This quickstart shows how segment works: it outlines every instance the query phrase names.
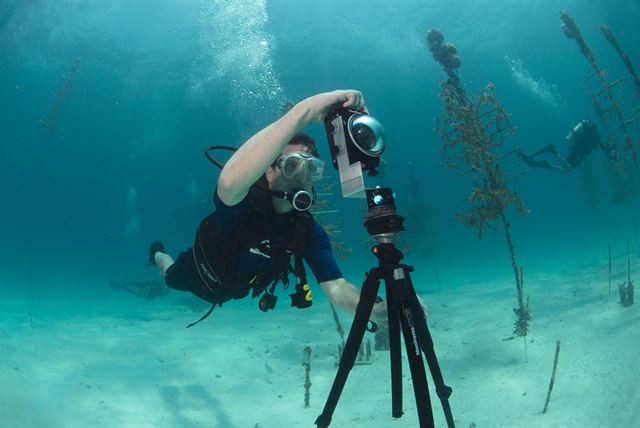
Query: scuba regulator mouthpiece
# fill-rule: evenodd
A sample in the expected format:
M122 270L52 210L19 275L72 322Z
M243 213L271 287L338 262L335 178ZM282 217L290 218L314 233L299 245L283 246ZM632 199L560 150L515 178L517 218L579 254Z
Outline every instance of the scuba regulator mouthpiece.
M290 191L281 191L269 190L269 193L273 196L277 198L289 201L295 210L302 212L309 210L315 202L316 198L316 192L313 188L311 192L300 188L296 188Z

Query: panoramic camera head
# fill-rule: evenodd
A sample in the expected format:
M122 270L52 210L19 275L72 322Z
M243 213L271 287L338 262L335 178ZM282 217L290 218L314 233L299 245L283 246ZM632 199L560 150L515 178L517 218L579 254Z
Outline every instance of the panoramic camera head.
M374 176L378 173L376 169L380 161L379 157L385 149L385 135L384 130L380 122L366 113L348 108L340 108L331 112L324 121L329 143L329 147L333 164L340 174L343 196L348 197L365 197L363 171L367 171L369 176Z

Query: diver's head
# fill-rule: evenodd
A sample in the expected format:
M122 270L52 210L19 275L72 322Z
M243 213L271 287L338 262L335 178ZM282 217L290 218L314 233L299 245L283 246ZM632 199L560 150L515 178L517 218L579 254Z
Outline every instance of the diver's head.
M311 136L307 134L302 132L297 132L291 139L288 143L288 146L297 145L304 146L305 150L314 156L318 158L320 157L315 141Z
M318 151L312 138L306 134L300 133L294 136L268 169L265 174L269 189L274 192L274 203L278 212L288 212L292 207L302 211L305 210L302 196L295 202L291 199L297 192L302 191L313 196L313 184L323 176L324 162L318 158ZM284 199L281 195L276 195L275 192L289 192ZM307 209L313 201L309 195Z
M324 162L319 159L319 154L315 142L309 135L302 133L298 133L291 139L280 154L274 161L266 172L266 178L270 189L277 190L289 190L293 185L299 187L307 184L311 184L318 179L322 177L324 166Z

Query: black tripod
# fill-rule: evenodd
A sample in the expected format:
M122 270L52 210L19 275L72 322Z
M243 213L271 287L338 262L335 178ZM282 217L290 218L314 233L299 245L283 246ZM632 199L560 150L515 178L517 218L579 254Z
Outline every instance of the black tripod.
M367 273L361 291L360 299L339 365L338 371L323 411L314 423L320 428L328 427L349 373L355 362L377 295L381 280L385 280L385 286L388 310L392 397L392 416L397 419L403 415L402 392L402 370L400 336L402 330L410 368L417 408L420 428L434 427L434 422L422 354L424 353L435 384L437 394L441 401L447 422L449 428L454 428L454 423L448 399L452 391L451 387L445 385L435 353L432 340L423 311L414 289L409 273L414 270L412 266L400 264L403 254L395 247L394 237L397 232L404 230L402 223L404 219L396 214L392 191L388 188L379 188L367 191L369 211L365 225L370 235L374 236L379 243L371 249L379 261L379 266L372 269Z

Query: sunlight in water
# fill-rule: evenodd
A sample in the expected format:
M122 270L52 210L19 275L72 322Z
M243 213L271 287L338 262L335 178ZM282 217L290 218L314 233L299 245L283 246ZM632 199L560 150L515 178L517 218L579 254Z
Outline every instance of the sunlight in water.
M191 95L196 99L208 97L212 91L224 87L228 88L230 83L229 102L234 110L259 116L266 114L277 114L285 99L279 79L272 62L273 37L263 29L268 19L265 0L248 1L212 2L203 4L200 12L199 23L199 57L191 74Z
M186 194L192 198L200 198L202 197L200 188L199 187L197 183L193 174L189 174L187 178L187 182L185 184L185 190Z
M526 69L521 59L513 59L505 54L505 59L511 72L511 76L515 83L523 89L529 94L540 100L549 106L555 109L559 108L562 104L558 92L556 85L547 83L544 79L532 76L528 69Z
M128 221L124 229L124 237L129 240L140 238L141 234L141 230L140 217L137 213L131 213Z

